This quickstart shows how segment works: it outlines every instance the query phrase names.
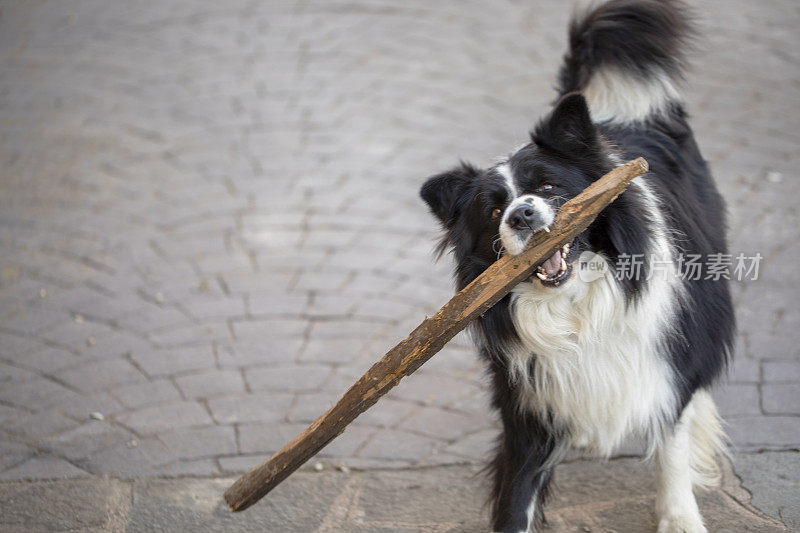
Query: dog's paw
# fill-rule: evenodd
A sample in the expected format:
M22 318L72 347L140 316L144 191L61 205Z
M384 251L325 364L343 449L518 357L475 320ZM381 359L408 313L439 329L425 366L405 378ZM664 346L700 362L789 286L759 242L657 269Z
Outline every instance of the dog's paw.
M703 524L702 519L699 515L689 514L683 515L672 515L661 518L657 529L657 533L707 533L707 530Z

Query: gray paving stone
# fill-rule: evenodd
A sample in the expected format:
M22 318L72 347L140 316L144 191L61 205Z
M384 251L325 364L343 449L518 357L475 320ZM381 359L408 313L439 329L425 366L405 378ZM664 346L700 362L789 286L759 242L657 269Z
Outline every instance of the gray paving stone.
M177 347L184 345L189 345L194 346L208 344L213 341L225 341L230 339L230 331L227 323L207 323L203 324L192 324L184 326L174 327L150 334L150 339L157 344L166 348Z
M300 294L270 293L271 292L250 291L248 294L249 313L254 316L263 316L270 315L274 316L287 315L298 315L302 313L307 309L310 299L308 295Z
M763 377L765 382L784 382L795 383L800 381L800 361L766 361L762 363Z
M339 393L325 392L318 392L316 393L301 393L296 395L292 406L287 413L287 420L291 422L303 422L308 424L314 421L322 414L332 407L341 396Z
M403 281L397 277L384 274L377 274L369 272L361 272L359 275L351 279L347 284L346 289L349 294L362 294L368 296L373 296L393 292L391 291ZM357 242L354 246L358 247L360 246Z
M175 328L188 325L191 321L186 315L176 309L170 308L164 308L150 305L144 312L140 311L131 313L115 318L115 323L127 330L143 334L147 334L163 328Z
M243 253L230 253L225 255L208 255L195 259L194 262L202 273L209 276L219 275L227 272L232 268L253 269L253 261L250 256ZM223 216L223 224L232 224L231 217L231 213ZM230 227L224 227L224 231L230 231Z
M471 381L480 380L484 373L484 365L473 347L465 348L463 345L454 344L447 345L421 369L421 372L433 374L437 373L443 375L469 379Z
M29 381L38 377L35 373L20 367L0 362L0 384L15 381Z
M363 339L354 338L354 339L326 340L311 338L304 346L299 357L299 362L337 363L342 364L347 363L360 356L365 355L365 343Z
M251 368L245 372L247 382L251 390L292 391L302 392L319 390L331 374L333 370L327 366L309 365L305 366Z
M390 393L390 397L412 401L421 402L427 405L449 406L458 409L460 400L467 398L471 395L479 393L480 389L478 384L468 381L432 374L417 373L405 379Z
M150 348L152 344L135 333L115 331L114 332L100 337L89 336L79 345L78 352L92 358L110 358L128 354Z
M0 391L0 398L9 404L14 405L27 409L59 411L79 419L88 417L91 412L98 411L110 414L118 412L121 406L115 399L102 392L82 394L56 383L49 379L37 378L31 381L6 384Z
M77 389L88 392L104 389L117 385L144 381L145 377L131 362L123 358L116 358L108 360L90 360L75 368L64 370L59 373L59 378Z
M78 425L75 421L53 410L48 410L36 412L30 412L19 409L13 409L3 408L0 412L2 418L3 430L9 434L31 440L41 439L67 430Z
M328 469L318 472L306 470L296 474L245 513L229 513L218 496L234 479L206 478L151 479L128 482L97 477L72 480L4 483L0 503L3 530L13 531L81 529L147 531L156 525L163 531L203 530L208 531L318 530L349 531L411 531L438 530L468 532L486 531L487 525L483 482L475 465L434 468L343 473ZM618 531L654 530L652 474L646 464L630 459L601 464L581 461L562 466L554 497L548 507L549 528L557 532L612 528ZM727 477L723 489L700 495L699 504L707 525L714 531L728 531L731 524L744 531L779 532L788 529L755 511L737 481ZM24 507L11 503L25 501Z
M159 404L149 407L145 407L135 411L126 412L116 417L119 422L141 434L150 434L164 431L173 428L206 425L212 422L208 413L202 405L193 401L180 401Z
M49 378L36 377L35 380L5 383L0 390L0 399L8 404L27 409L41 409L49 407L66 399L71 400L80 395Z
M43 349L47 346L39 339L27 336L10 333L0 327L0 355L10 360L16 361L18 357L34 351Z
M347 272L334 272L326 271L324 272L310 272L302 274L297 282L293 285L293 290L301 291L336 292L344 287L351 277L351 274Z
M284 393L258 393L224 398L213 398L208 401L208 405L214 418L217 423L241 423L266 421L275 422L283 420L293 400L293 395Z
M127 508L132 497L131 487L125 483L117 480L92 478L93 479L72 479L64 481L44 481L35 483L17 484L4 483L0 495L0 528L9 532L38 531L72 531L79 530L92 531L120 529L124 526L123 517L127 516ZM20 506L18 502L26 502Z
M728 377L728 381L733 382L741 382L758 383L761 379L761 365L759 360L752 360L744 358L745 353L737 351L737 355L734 360L729 370Z
M279 449L307 427L306 424L299 423L295 424L291 424L274 422L270 423L240 424L238 430L240 452L244 454L256 454L267 455L273 453Z
M220 471L215 460L208 458L209 459L181 460L164 465L159 465L151 475L169 478L176 478L206 476L215 476L219 475Z
M424 407L399 425L397 429L410 430L431 437L447 441L452 441L467 434L486 428L490 425L489 421L464 414L432 407Z
M211 426L202 428L185 428L159 434L158 438L182 460L216 456L238 453L234 428L230 426Z
M65 320L63 324L56 328L49 328L40 336L46 341L52 344L63 346L75 353L82 353L89 349L89 339L97 340L115 336L117 332L114 328L105 323L85 321L81 323L75 322L73 317L69 317L69 320Z
M246 275L241 272L227 274L223 274L221 277L227 290L232 294L243 294L262 291L272 293L282 293L287 291L291 282L295 276L293 267L291 273L283 272L279 269L268 271L251 272ZM304 260L303 256L295 256L294 260L286 260L293 262ZM271 254L279 257L282 255L270 250ZM281 264L285 259L275 259Z
M380 430L372 427L355 423L350 426L319 453L318 457L323 460L334 460L339 465L345 465L356 466L351 459L355 457L361 449L365 447L374 436L378 434Z
M358 419L358 423L362 423L374 426L390 428L396 427L404 421L422 408L416 404L395 400L391 398L383 397L374 407L361 414Z
M303 345L303 340L298 338L264 338L245 340L234 344L226 343L217 345L217 356L220 366L227 367L247 368L249 366L272 365L288 364L294 362L298 353Z
M750 492L753 496L751 503L759 509L774 518L781 520L790 528L797 530L800 526L800 509L797 505L795 497L800 490L800 478L796 468L800 455L797 451L788 451L784 452L767 452L759 454L740 454L735 456L734 461L737 473L742 479L742 486Z
M308 326L306 321L302 320L280 319L279 318L255 321L237 321L233 323L233 330L236 339L247 339L256 341L266 338L290 338L302 335Z
M150 376L162 376L179 374L183 372L213 368L215 364L212 347L208 346L199 346L164 350L154 349L131 354L132 360Z
M200 373L187 375L175 378L175 382L185 398L206 398L222 394L243 393L245 390L244 382L240 371L236 370L231 370L211 369Z
M425 317L424 311L418 306L406 303L393 301L383 298L377 298L373 299L369 299L356 308L353 316L360 317L365 317L373 319L384 319L391 322L395 322L400 320L409 316L416 318L420 321Z
M221 470L224 474L238 474L246 472L262 462L266 457L262 454L255 454L253 455L240 455L218 458L218 462Z
M20 442L9 440L4 436L0 440L0 471L4 470L10 467L20 464L35 454L36 450Z
M181 306L187 310L189 314L199 320L203 320L225 318L237 318L245 316L245 308L243 299L240 297L235 298L205 297L194 296L181 301Z
M779 414L800 415L800 383L776 383L762 385L762 399L764 411L769 414Z
M77 394L70 395L70 399L52 405L51 408L56 409L61 412L78 420L87 420L94 413L98 412L106 416L112 416L123 411L125 408L119 401L107 392L103 391Z
M357 456L368 458L380 458L406 460L417 460L426 458L437 450L443 445L437 440L407 432L389 429L377 433L359 452Z
M718 407L720 414L724 417L735 415L756 415L761 414L759 389L757 385L753 384L747 384L731 383L723 386L713 391L713 396Z
M342 319L349 318L358 304L358 300L351 295L348 290L338 294L330 294L314 292L312 301L305 313L308 316L315 319L328 320Z
M73 316L78 315L94 318L96 322L102 320L112 320L117 324L128 326L143 324L147 317L157 317L163 321L165 317L169 315L168 311L160 309L135 295L125 295L125 297L108 297L95 294L87 295L85 291L75 292L74 301L64 302L64 306L70 311Z
M302 241L302 246L316 248L328 248L333 249L349 247L353 240L355 240L356 236L349 227L341 230L336 230L318 229L311 225L310 230L304 233Z
M39 449L63 456L72 461L77 461L85 458L99 451L130 441L134 436L131 432L123 428L111 424L106 421L91 420L77 427L38 442Z
M325 340L339 340L344 339L358 341L369 339L374 339L386 330L386 325L381 323L353 320L337 321L321 321L313 322L309 335L309 338Z
M784 416L768 416L762 417L751 416L747 417L732 417L727 420L727 432L737 448L743 451L751 450L770 449L794 448L800 445L800 417Z
M88 473L76 467L65 460L46 455L37 455L14 467L0 473L0 479L4 480L15 479L49 479L66 478L83 477L88 475Z
M164 379L147 382L120 386L112 389L111 393L117 398L126 406L130 408L136 408L151 404L174 401L180 399L180 393L173 382Z
M95 453L91 455L81 463L82 467L95 474L101 473L126 479L138 478L147 476L158 475L162 465L173 463L180 459L176 451L169 448L155 436L148 438L135 438L106 450Z
M48 346L30 353L17 355L11 360L27 368L45 373L56 373L61 369L73 366L81 361L77 356L65 349L49 346Z
M7 329L23 335L34 335L69 320L67 313L34 307L26 307L18 306L10 313L6 314L3 318L3 327Z
M789 358L800 359L800 347L797 343L800 338L800 312L795 308L789 307L781 316L775 327L773 341L781 345L787 347L782 358Z
M134 531L143 531L158 523L163 531L201 530L218 532L231 531L277 531L287 528L303 531L315 531L325 517L319 509L327 509L338 494L344 481L343 476L308 476L303 478L287 480L287 487L281 487L253 513L234 514L227 511L219 496L231 480L222 479L209 482L205 480L171 482L164 480L153 480L137 482L134 486L134 503L128 528Z
M478 431L467 436L444 448L444 453L453 454L478 462L485 462L489 460L494 449L495 449L499 432L494 429L487 429Z

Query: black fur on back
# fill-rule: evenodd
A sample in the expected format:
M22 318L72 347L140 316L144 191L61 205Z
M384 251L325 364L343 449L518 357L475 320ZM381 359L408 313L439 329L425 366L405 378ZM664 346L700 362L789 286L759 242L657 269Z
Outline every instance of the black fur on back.
M705 259L714 254L727 254L725 205L715 186L708 167L699 150L682 106L675 106L667 116L653 119L642 125L602 126L602 132L621 147L625 159L642 155L648 160L651 170L648 174L648 182L654 189L661 201L662 209L680 254L684 256L699 255ZM676 330L669 338L671 363L680 379L678 383L682 409L695 390L709 386L726 369L733 346L735 323L733 306L728 283L722 280L699 279L685 281L686 301L680 310Z

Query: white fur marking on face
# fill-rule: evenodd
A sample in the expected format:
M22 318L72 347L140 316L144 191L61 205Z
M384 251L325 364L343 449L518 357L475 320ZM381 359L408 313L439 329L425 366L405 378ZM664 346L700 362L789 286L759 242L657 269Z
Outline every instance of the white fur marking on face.
M537 210L544 221L544 227L548 228L553 224L555 217L555 210L541 197L533 195L527 195L522 197L523 201L531 200L531 205Z
M523 251L528 241L533 233L539 231L548 229L555 219L555 211L543 198L533 195L524 195L514 199L505 210L500 226L500 234L502 243L506 251L511 255L517 255ZM526 232L521 235L508 224L508 216L514 209L525 204L529 204L536 210L543 221L543 225L532 228L533 232Z
M512 199L517 197L517 190L514 181L513 175L509 166L507 162L497 166L496 169L499 174L505 179L507 186L511 194Z
M503 247L507 253L513 256L520 254L524 250L529 238L528 236L524 238L520 236L509 227L507 223L503 222L500 227L500 231L499 231Z
M653 115L664 113L672 102L680 102L682 98L676 82L662 71L654 73L650 79L635 77L613 68L604 67L594 73L583 92L588 104L594 122L609 122L623 123L641 121Z

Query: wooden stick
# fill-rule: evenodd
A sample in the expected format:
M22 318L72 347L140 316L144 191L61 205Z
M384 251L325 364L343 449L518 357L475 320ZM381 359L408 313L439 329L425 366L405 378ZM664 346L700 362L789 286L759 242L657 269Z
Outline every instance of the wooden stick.
M329 410L318 418L306 429L269 458L237 480L225 493L225 499L231 511L242 511L259 500L342 432L357 416L370 407L404 377L412 373L443 347L449 340L511 291L516 284L529 278L537 266L559 248L585 230L600 212L623 192L631 180L647 171L647 162L641 157L612 170L562 206L549 232L538 232L524 252L516 256L505 256L493 264L449 301L433 316L424 320L408 337L393 348L367 371Z

